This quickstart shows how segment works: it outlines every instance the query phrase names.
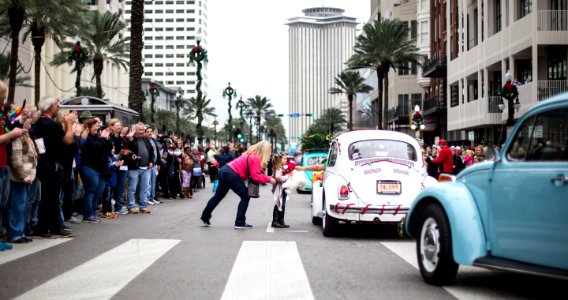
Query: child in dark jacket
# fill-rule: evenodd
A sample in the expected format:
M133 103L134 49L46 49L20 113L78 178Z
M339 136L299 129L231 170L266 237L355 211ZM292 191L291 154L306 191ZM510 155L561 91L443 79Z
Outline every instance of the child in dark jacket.
M105 188L103 194L103 198L102 217L107 218L114 218L118 216L118 212L113 211L112 197L114 190L116 186L117 176L117 172L124 162L123 160L117 160L117 156L115 153L115 148L113 145L111 153L108 157L108 168L104 175L106 183Z

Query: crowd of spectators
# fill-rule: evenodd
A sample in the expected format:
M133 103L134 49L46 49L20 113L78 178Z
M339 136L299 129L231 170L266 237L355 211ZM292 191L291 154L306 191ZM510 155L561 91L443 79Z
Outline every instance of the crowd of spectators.
M60 109L59 99L52 97L43 97L36 107L32 105L18 107L13 103L3 103L8 93L6 84L0 81L0 100L4 109L0 117L0 225L0 251L11 249L13 243L29 243L35 238L54 238L71 237L75 235L68 223L100 223L102 218L115 218L121 215L151 213L150 207L164 202L158 197L169 199L187 199L205 186L207 173L212 183L216 178L217 170L240 154L245 146L239 145L235 150L230 143L221 149L193 146L174 135L155 134L153 128L141 123L133 124L130 128L123 125L120 119L111 119L106 124L86 110L79 114Z
M437 145L428 146L424 146L423 152L424 158L427 164L427 173L431 176L437 179L441 172L456 175L464 169L474 164L484 161L486 148L482 145L475 146L449 146L444 139L440 139Z

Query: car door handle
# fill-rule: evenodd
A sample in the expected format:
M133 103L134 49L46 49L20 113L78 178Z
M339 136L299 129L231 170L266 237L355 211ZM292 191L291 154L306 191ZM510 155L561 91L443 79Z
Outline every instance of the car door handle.
M556 186L560 186L564 184L568 183L568 178L562 175L559 175L551 179L551 182L555 184Z

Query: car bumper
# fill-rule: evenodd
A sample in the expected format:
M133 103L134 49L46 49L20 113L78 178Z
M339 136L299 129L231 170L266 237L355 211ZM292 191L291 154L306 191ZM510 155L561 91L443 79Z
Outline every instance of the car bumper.
M409 208L408 206L396 205L355 205L336 203L338 204L330 204L328 212L331 216L339 219L366 222L389 223L397 223L402 222L408 212Z

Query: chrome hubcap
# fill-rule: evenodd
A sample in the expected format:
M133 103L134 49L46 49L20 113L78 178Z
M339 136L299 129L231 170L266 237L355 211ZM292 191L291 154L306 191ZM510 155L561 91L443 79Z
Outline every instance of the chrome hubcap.
M438 262L440 249L439 238L439 232L438 227L436 221L432 218L428 218L424 223L421 230L420 241L420 248L421 260L424 266L427 271L431 272L435 270Z

